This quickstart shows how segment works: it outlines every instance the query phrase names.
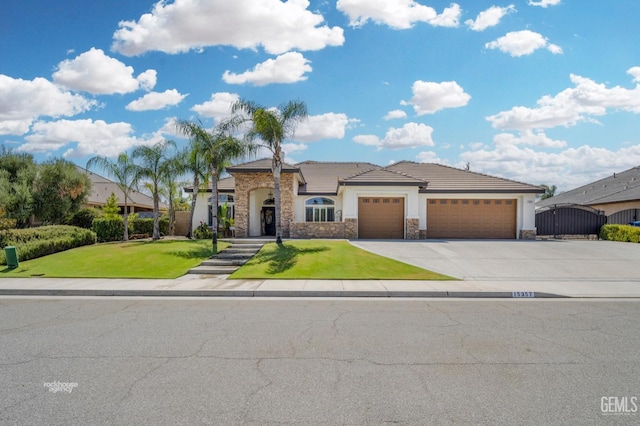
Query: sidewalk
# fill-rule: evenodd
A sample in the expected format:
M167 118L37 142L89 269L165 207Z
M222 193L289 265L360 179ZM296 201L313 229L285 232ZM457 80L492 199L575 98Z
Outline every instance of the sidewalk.
M27 296L151 296L174 297L329 297L410 298L452 297L461 298L511 298L515 297L558 298L640 298L640 281L617 281L478 281L474 280L454 281L349 280L226 280L224 276L216 277L189 274L177 279L102 279L26 278L0 278L0 296L16 295Z

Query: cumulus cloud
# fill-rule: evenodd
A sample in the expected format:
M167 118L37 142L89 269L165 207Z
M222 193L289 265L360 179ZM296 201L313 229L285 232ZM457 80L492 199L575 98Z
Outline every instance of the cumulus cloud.
M419 153L416 157L417 160L421 163L429 163L444 164L448 164L448 160L440 158L435 152L431 151L424 151Z
M412 0L399 0L395 1L381 0L338 0L336 7L349 18L351 27L360 27L364 25L370 20L378 24L383 24L395 29L408 29L418 22L424 22L433 26L454 27L458 26L461 13L460 5L454 3L444 9L440 15L434 8L420 4Z
M397 110L390 111L384 116L384 120L401 119L406 118L407 116L406 112L402 110L397 109Z
M156 82L156 70L147 70L137 78L133 77L134 67L128 66L116 59L108 56L100 49L91 48L90 50L79 55L75 59L61 61L52 77L55 83L77 91L84 91L94 94L123 94L135 91L141 87L148 90L154 87Z
M277 55L293 50L319 50L329 46L341 46L344 42L343 28L326 26L322 15L307 10L309 0L292 0L285 2L278 0L245 0L223 1L191 0L176 0L171 3L164 1L157 2L150 13L143 14L137 21L120 21L118 30L114 34L113 50L128 56L139 55L148 51L160 51L172 54L184 52L209 46L226 45L242 49L246 48L253 49L263 46L267 52Z
M318 115L311 115L305 120L299 123L295 131L295 138L305 142L312 142L327 139L342 139L345 135L345 130L350 121L347 115L342 113L326 113Z
M159 110L169 106L173 106L178 104L188 95L182 95L175 89L171 89L163 92L162 93L156 92L147 93L142 97L129 103L125 108L128 110L133 111Z
M554 54L560 54L564 52L561 47L557 45L549 43L547 39L540 34L529 30L523 30L508 33L504 36L485 44L485 47L489 49L497 49L514 57L529 55L541 48L545 48Z
M422 146L433 146L434 144L432 137L433 128L429 126L419 123L410 122L399 128L390 128L383 139L381 139L374 135L357 135L353 140L357 143L370 146L375 146L378 150L387 149L393 149L412 148Z
M526 145L538 147L553 148L561 148L566 146L567 142L563 140L555 140L550 138L543 132L534 132L531 130L525 130L517 136L511 133L502 133L494 136L494 142L496 146L511 145Z
M308 61L300 52L289 52L256 65L253 70L238 74L232 73L228 70L223 73L223 80L229 84L243 84L248 83L257 86L262 86L274 83L293 83L308 79L305 73L313 71Z
M417 115L431 114L446 108L455 108L467 105L472 96L464 92L464 89L454 81L444 82L439 83L435 82L428 82L417 80L412 87L413 97L408 101L402 101L401 105L412 105Z
M626 71L635 78L636 88L628 89L618 86L609 89L603 84L599 84L590 79L571 74L570 78L575 87L566 89L554 96L544 96L537 101L538 107L532 108L517 106L508 111L504 111L486 118L494 128L520 130L550 128L561 126L573 126L579 122L593 120L595 117L605 115L608 109L621 110L640 114L640 70L637 66Z
M604 148L586 146L581 146L577 148L568 148L559 152L548 152L538 151L530 147L523 147L511 144L495 145L494 149L486 148L464 152L460 156L462 160L470 162L473 170L493 175L502 176L520 181L539 184L557 185L559 190L564 191L580 186L611 174L637 166L640 162L640 144L622 148L614 151Z
M493 6L479 13L475 20L470 19L464 22L469 28L475 31L482 31L492 26L496 26L505 15L516 10L513 4L506 7Z
M143 142L133 136L134 131L132 125L124 122L110 123L100 120L82 119L84 120L62 120L50 122L36 122L31 129L33 133L25 137L26 143L20 146L19 150L33 153L52 152L71 144L76 144L75 148L71 147L64 153L65 157L79 157L87 155L96 155L113 156Z
M551 6L557 5L561 3L561 0L529 0L528 4L531 6L537 6L545 8Z
M62 89L44 78L36 78L32 80L15 79L5 75L0 74L0 134L7 134L20 135L26 133L34 120L41 116L55 117L72 116L83 112L97 106L97 102Z
M200 116L214 119L214 121L219 122L231 116L231 106L236 102L240 100L240 98L238 94L226 92L213 93L210 100L192 107L191 110L199 114Z

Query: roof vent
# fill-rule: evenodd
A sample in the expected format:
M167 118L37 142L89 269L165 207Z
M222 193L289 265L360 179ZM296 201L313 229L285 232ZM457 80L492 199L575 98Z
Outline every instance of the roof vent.
M606 184L603 184L602 187L605 188L606 186Z

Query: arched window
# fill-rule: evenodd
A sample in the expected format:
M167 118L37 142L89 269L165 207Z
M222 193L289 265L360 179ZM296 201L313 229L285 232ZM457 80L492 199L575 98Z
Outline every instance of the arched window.
M329 198L317 197L316 198L312 198L306 201L305 206L305 212L306 222L335 222L335 202Z

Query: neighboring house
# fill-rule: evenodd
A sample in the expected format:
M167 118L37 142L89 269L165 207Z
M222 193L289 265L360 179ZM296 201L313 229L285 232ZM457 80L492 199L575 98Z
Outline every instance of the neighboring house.
M555 206L577 205L589 207L600 211L609 218L607 223L626 223L640 219L640 167L635 167L620 173L615 173L608 177L538 202L535 206L539 209Z
M545 191L541 187L441 165L403 161L384 167L368 163L346 162L319 162L307 161L293 165L284 164L281 179L281 208L283 236L288 238L409 239L446 238L527 239L535 238L535 196ZM254 237L275 234L273 183L270 158L226 168L230 176L219 181L219 204L227 203L235 219L235 233L237 237ZM194 226L202 222L211 224L211 187L206 195L198 197L194 217ZM185 188L188 193L193 188Z
M124 210L124 193L121 191L116 183L108 179L79 166L76 166L80 172L87 175L91 181L92 185L91 189L84 207L102 208L106 203L107 199L113 192L118 200L118 204L123 214ZM153 198L140 192L133 190L130 195L127 202L129 213L134 213L153 212ZM160 205L160 210L167 210L169 206L161 202Z

